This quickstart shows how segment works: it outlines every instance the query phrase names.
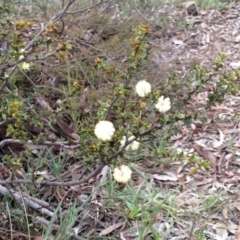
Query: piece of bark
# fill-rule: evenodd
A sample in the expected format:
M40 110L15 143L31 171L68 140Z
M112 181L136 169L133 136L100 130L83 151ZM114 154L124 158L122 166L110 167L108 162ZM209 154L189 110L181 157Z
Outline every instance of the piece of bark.
M185 8L187 15L194 16L198 16L199 14L197 6L195 2L193 1L189 1L183 4L184 9Z

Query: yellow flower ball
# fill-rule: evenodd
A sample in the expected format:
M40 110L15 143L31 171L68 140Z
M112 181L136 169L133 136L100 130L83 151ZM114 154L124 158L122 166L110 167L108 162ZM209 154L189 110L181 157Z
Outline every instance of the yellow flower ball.
M130 168L129 167L125 165L121 165L121 166L115 168L113 172L113 176L116 181L120 183L127 183L131 178L132 172Z
M112 138L115 132L115 129L112 122L108 121L99 121L99 122L95 127L95 128L94 132L98 139L99 139L103 141L111 141Z
M151 84L145 80L141 80L143 81L140 81L136 84L135 89L135 90L139 97L146 97L151 91Z

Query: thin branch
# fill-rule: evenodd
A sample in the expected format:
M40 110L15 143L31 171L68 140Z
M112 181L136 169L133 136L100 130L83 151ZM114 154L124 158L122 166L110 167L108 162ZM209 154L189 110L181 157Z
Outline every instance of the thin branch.
M64 14L73 14L80 13L95 7L104 3L107 3L109 1L105 1L103 2L102 0L101 2L94 4L93 4L89 6L73 12L67 12Z
M144 131L138 135L139 136L133 138L130 140L126 141L123 147L121 148L116 152L108 157L107 162L109 162L113 159L115 158L122 153L127 146L138 138L138 137L143 136L151 132L154 128L154 126L152 126L152 127L145 131Z
M144 20L148 25L149 23L149 21L147 19L140 11L136 6L135 9L138 13Z
M46 226L50 226L51 224L51 227L53 230L57 230L61 227L59 225L55 224L53 224L49 223L51 222L41 217L38 216L34 218L35 221L40 223Z
M42 144L34 146L36 145L32 144L30 145L35 147L35 149L41 148L41 145L50 146L56 146L61 147L67 149L75 149L79 147L79 144L73 145L64 145L68 143L69 142L54 142L46 141L42 143Z
M38 36L42 35L42 34L50 24L54 23L61 19L68 9L76 0L69 0L68 4L58 13L54 16L51 19L47 24L41 27L41 29L27 45L24 49L26 52L28 54L38 38ZM20 59L15 62L7 67L4 67L5 69L12 68L9 74L9 78L4 81L0 88L0 93L7 84L8 82L8 80L14 72L18 64L24 60L25 58L24 59Z
M75 1L76 0L69 0L68 4L57 14L53 17L52 16L51 22L52 20L52 23L56 22L61 19L68 9Z
M0 192L2 195L7 196L11 198L14 198L17 202L21 204L23 202L28 206L34 209L39 211L43 214L47 214L46 215L51 217L55 214L54 213L47 209L42 207L42 206L34 202L29 198L25 196L21 196L19 193L12 191L11 192L5 187L1 185L0 186Z
M70 6L76 1L74 0L69 0L68 4L58 13L54 16L53 16L49 22L44 26L43 25L41 29L35 36L28 44L24 49L26 51L28 51L34 44L38 36L40 36L45 30L49 25L50 24L54 23L61 19Z
M55 182L49 181L42 181L41 184L43 186L72 186L81 184L86 182L90 179L98 174L104 166L106 164L101 163L93 172L81 180L75 181L62 182L54 181ZM33 184L32 180L16 179L11 180L11 179L9 180L0 180L0 193L1 191L1 185L12 184Z
M30 234L30 230L29 223L27 215L27 207L26 209L27 202L26 202L22 193L19 188L19 186L17 186L18 189L21 194L19 194L21 198L22 207L25 214L25 219L27 227L28 236L28 240L31 240Z
M9 220L10 225L9 223L10 227L11 240L13 239L13 235L12 237L13 233L12 235L13 231L13 227L12 224L11 215L8 204L7 200L6 203L6 209L8 214Z
M57 146L68 149L75 149L79 147L79 145L78 144L74 145L64 145L69 143L67 142L54 142L46 141L44 142L39 145L37 145L37 146L31 143L27 143L27 145L29 145L35 149L42 148L42 145L49 146ZM25 145L26 143L20 140L16 139L5 139L0 142L0 147L4 147L6 144L17 143ZM1 127L1 123L0 125Z
M6 144L13 143L18 143L22 144L24 143L20 140L16 139L4 139L6 140L2 140L0 143L0 147L4 147Z
M0 123L0 127L6 126L7 125L11 123L14 123L15 121L15 119L13 118L7 118L7 119L1 122Z

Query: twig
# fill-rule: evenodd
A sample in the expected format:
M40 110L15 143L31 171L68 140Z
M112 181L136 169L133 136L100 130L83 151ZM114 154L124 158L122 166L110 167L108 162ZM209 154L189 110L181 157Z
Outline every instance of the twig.
M24 212L25 214L25 219L27 227L28 236L28 240L31 240L30 233L29 223L27 215L26 202L24 201L24 197L22 193L19 188L19 186L17 186L18 189L21 194L18 195L20 195L22 204L21 203Z
M35 217L34 219L35 221L40 223L46 226L50 226L50 221L47 220L43 218L38 216L39 217ZM54 230L57 230L61 227L59 225L55 224L51 224L51 228Z
M32 201L36 203L42 207L49 208L47 209L54 210L52 206L50 206L50 204L45 201L42 200L34 197L28 196L24 196L26 197Z
M136 6L135 9L138 13L144 20L146 22L149 24L149 22L146 18L139 10Z
M13 143L18 143L22 144L24 143L20 140L16 139L5 139L0 142L0 147L4 147L6 144Z
M10 225L9 223L10 227L10 230L11 240L13 239L13 235L12 237L13 233L12 235L13 231L12 226L11 214L9 208L7 200L6 203L6 209L8 214L9 220Z
M35 145L31 143L26 143L29 145L33 147L35 148L33 149L41 148L41 146L42 145L51 146L57 146L68 149L75 149L79 147L79 145L78 144L70 146L68 145L64 145L68 143L69 142L54 142L46 141L42 143L41 142L41 145L36 146ZM5 139L0 142L0 147L4 147L6 144L13 143L17 143L25 145L25 144L27 144L22 141L17 139ZM1 123L0 125L1 127Z
M53 16L49 22L44 26L43 25L41 29L35 36L28 44L24 49L26 51L28 51L34 44L38 36L40 36L45 30L48 26L49 24L54 23L61 19L70 6L76 1L74 0L69 0L68 4L58 13L54 16Z
M94 4L91 5L87 7L81 9L74 12L67 12L64 14L74 14L78 13L83 12L90 9L95 7L104 3L107 3L109 1L105 1L103 2L102 0L101 2Z
M86 182L91 178L97 175L101 170L104 166L106 164L101 163L93 172L86 177L81 180L73 181L63 182L53 181L55 182L49 181L43 181L42 180L41 185L46 186L72 186L81 184ZM9 180L0 180L0 188L1 186L1 185L12 184L32 184L32 180L16 179L11 180L11 179ZM0 194L1 192L1 187L0 189Z
M152 126L152 127L145 131L141 132L138 136L133 138L130 140L126 141L123 147L119 149L119 150L108 157L107 162L109 162L113 159L115 158L122 153L127 146L138 138L138 137L143 136L151 132L154 128L154 126Z
M0 123L0 127L1 127L8 125L10 123L16 122L15 121L15 119L13 118L9 118L1 122Z
M194 229L196 225L196 220L194 219L192 223L192 225L190 231L189 237L188 240L191 240L192 238Z
M24 49L27 53L28 54L31 50L31 49L35 43L35 42L38 38L38 36L42 35L42 34L49 25L56 22L61 19L68 9L75 1L76 0L69 0L68 4L58 13L54 16L51 19L47 24L41 27L41 29L35 36L27 45ZM21 59L20 59L11 64L7 67L3 67L3 69L5 69L12 68L10 73L9 74L9 78L4 81L0 88L0 93L7 84L8 82L8 80L11 76L15 70L18 64L24 60L25 58ZM4 70L3 71L4 73Z
M25 59L31 62L33 62L45 60L50 57L57 53L58 49L57 47L55 50L50 53L47 54L41 57L33 58L28 58L28 57Z
M19 193L12 191L11 192L5 187L1 185L0 186L0 192L2 195L7 196L11 198L14 198L17 202L21 203L22 202L28 206L34 209L39 211L43 214L47 214L46 215L51 217L55 214L49 210L45 208L44 208L35 202L34 202L29 198L25 196L21 196Z
M68 4L57 14L53 17L52 16L51 22L52 20L52 23L56 22L61 19L68 9L75 1L76 0L69 0Z
M42 143L42 145L51 146L57 146L68 149L75 149L79 147L79 144L70 146L68 145L64 145L68 142L54 142L46 141ZM39 146L36 146L36 148L41 147L41 145L37 145ZM33 143L32 145L34 146Z
M226 152L223 152L221 155L221 156L217 165L218 170L218 174L221 174L222 172L222 165L224 158L225 160Z

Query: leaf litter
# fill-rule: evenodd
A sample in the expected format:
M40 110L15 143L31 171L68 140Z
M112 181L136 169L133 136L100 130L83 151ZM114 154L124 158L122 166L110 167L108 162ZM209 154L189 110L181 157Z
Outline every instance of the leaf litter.
M150 166L146 163L137 167L149 177L152 187L160 190L159 198L172 189L178 189L175 210L178 216L174 223L160 210L152 226L159 234L167 232L163 239L194 239L193 235L204 227L204 236L212 239L223 240L240 239L240 225L239 178L240 153L239 120L235 115L239 112L240 96L230 96L221 104L217 104L206 112L208 119L207 123L193 122L189 127L184 126L179 133L171 138L173 149L183 153L188 157L192 155L199 156L210 163L210 171L201 170L195 174L191 174L191 165L186 161L176 161L169 168ZM160 7L154 10L151 17L157 19L165 10L171 20L165 29L153 28L153 33L150 41L155 47L150 56L151 64L147 70L150 77L163 78L174 69L178 71L180 75L184 75L194 62L206 67L211 63L218 52L222 52L227 56L225 69L239 68L240 64L239 44L239 18L240 4L236 3L232 8L223 11L213 10L203 11L198 8L196 16L186 14L186 7ZM59 186L55 192L51 187L39 189L39 196L42 206L49 206L49 202L54 202L55 205L61 202L65 209L72 199L78 199L78 206L84 205L81 215L84 222L79 221L74 228L77 236L112 236L121 239L139 239L139 227L137 222L131 221L131 228L114 209L104 208L106 192L102 187L98 188L99 184L107 178L107 170L104 168L87 181L72 187ZM65 149L69 162L68 170L59 177L65 181L78 180L86 175L86 169L81 165L76 164L74 159L78 158L71 149ZM206 100L209 93L214 87L214 82L201 92L196 95L194 101L185 103L189 108L202 111L207 104ZM74 140L78 140L80 136L74 132L74 128L65 123L62 119L58 119L58 126L62 129L63 133ZM50 181L54 180L50 173L45 171L35 172L37 178L35 182L42 181L42 177ZM43 98L39 98L39 104L48 111L52 111L51 104ZM176 25L180 14L188 28L181 29ZM141 185L145 178L136 173L134 182ZM46 152L47 144L42 148L36 147L35 153L40 155ZM18 151L22 146L20 142L20 146L8 144L12 151ZM59 153L65 142L60 146L54 146L53 150ZM84 92L81 100L83 109L86 104ZM8 170L1 167L1 175L6 174ZM36 199L29 199L30 207ZM150 237L151 231L147 230L145 235ZM1 219L6 217L0 213ZM36 217L36 221L43 221ZM148 20L151 16L145 16ZM122 186L117 186L120 190ZM97 187L97 191L93 193ZM18 194L14 193L18 198Z

